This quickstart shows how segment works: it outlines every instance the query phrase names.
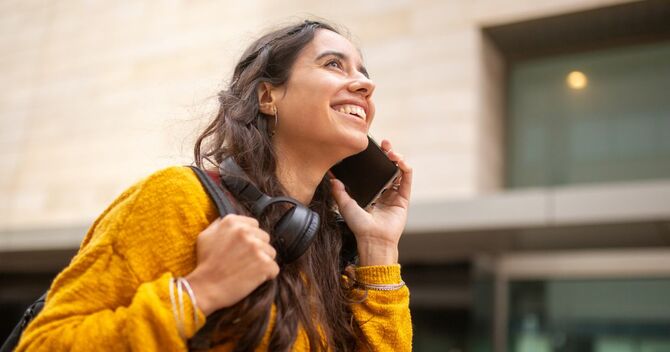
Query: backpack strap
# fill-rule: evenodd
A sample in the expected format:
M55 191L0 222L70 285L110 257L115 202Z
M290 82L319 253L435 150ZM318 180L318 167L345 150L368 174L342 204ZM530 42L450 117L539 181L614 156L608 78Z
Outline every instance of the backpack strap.
M204 188L209 197L215 204L221 218L228 214L235 214L239 213L236 208L231 202L228 195L225 192L221 185L217 185L214 180L216 176L215 175L211 175L196 166L188 166L194 171Z
M48 291L39 298L33 303L29 307L24 313L21 319L9 335L5 341L0 348L0 352L12 352L18 344L21 336L26 327L32 320L43 308Z

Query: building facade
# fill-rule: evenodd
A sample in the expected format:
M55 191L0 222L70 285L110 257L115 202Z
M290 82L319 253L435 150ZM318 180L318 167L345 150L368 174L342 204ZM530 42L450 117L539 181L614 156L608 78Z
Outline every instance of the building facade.
M416 351L670 351L670 215L670 35L670 7L666 1L565 0L559 1L492 0L345 2L307 1L272 2L259 0L232 4L214 1L180 2L25 1L0 3L0 78L6 88L0 96L0 325L7 333L27 303L47 287L54 274L67 264L94 218L124 189L162 166L190 163L194 138L215 110L216 98L243 48L267 28L304 18L323 18L346 27L361 50L376 87L377 112L371 135L391 140L414 168L415 177L409 222L401 243L401 264L411 291Z

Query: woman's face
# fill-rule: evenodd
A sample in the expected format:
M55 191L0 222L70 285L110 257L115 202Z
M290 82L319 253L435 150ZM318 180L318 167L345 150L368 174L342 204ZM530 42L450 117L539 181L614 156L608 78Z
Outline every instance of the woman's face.
M327 30L318 29L311 43L302 50L295 61L288 81L274 93L279 119L275 137L280 146L297 148L303 156L313 152L315 156L329 155L340 159L363 150L367 145L367 134L375 113L372 97L375 85L368 77L358 50L350 41L338 34Z

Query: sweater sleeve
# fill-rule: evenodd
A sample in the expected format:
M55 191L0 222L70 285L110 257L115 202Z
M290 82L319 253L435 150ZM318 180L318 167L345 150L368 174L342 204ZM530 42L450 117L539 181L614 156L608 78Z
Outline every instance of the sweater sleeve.
M355 303L352 303L352 311L355 318L362 330L366 340L360 344L359 350L366 351L412 351L412 327L409 306L409 291L406 285L397 290L389 291L354 289ZM401 282L400 265L390 265L388 266L366 266L356 268L355 275L357 281L372 284L396 284Z
M68 266L56 278L52 284L43 310L29 325L23 334L16 351L111 351L130 350L153 351L185 351L186 346L179 334L169 290L170 278L185 275L195 267L195 242L197 235L215 216L198 181L189 169L175 167L158 172L127 190L98 218L89 231L79 251ZM188 339L205 323L205 315L193 305L185 291L183 295L184 319L184 331ZM199 324L195 324L194 313L198 316Z

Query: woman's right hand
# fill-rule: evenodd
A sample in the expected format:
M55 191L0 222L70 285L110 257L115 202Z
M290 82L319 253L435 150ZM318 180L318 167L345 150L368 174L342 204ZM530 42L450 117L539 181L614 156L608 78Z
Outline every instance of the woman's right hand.
M231 306L240 301L263 283L276 277L279 272L279 266L275 261L276 251L270 244L270 235L260 228L257 220L246 216L230 214L222 218L217 219L199 234L197 241L197 266L186 278L193 290L196 297L197 305L206 316L219 309Z

